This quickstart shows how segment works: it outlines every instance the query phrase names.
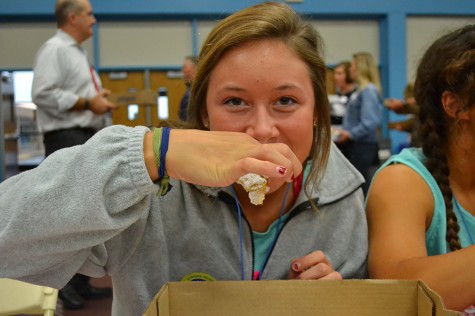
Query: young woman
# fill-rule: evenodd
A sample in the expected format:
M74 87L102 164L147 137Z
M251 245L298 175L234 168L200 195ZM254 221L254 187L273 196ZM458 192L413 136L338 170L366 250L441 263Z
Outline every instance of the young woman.
M0 276L60 287L77 271L94 277L110 274L114 290L113 315L136 315L142 313L164 282L186 280L320 279L362 278L366 277L367 229L361 190L362 177L331 144L328 103L325 84L326 68L320 52L321 41L313 27L303 21L285 4L265 3L238 12L220 22L210 34L203 47L190 97L189 120L192 129L158 129L151 131L144 127L112 126L98 133L85 145L62 150L50 156L36 169L19 175L0 184ZM247 192L235 181L250 172L267 177L268 190L262 205L251 204Z
M343 121L346 112L346 108L351 96L355 92L356 88L355 83L350 74L351 62L349 61L342 61L335 66L333 75L334 83L336 90L336 94L330 98L331 112L331 123L332 127L340 127Z
M367 201L367 209L370 231L369 269L372 278L386 278L421 279L442 296L448 309L462 310L475 303L475 275L473 267L475 263L475 164L475 25L469 25L443 36L431 45L423 57L418 68L415 86L415 98L420 108L420 138L422 149L406 149L388 161L374 178Z
M365 179L363 190L366 195L371 179L370 168L379 163L378 152L378 135L377 131L381 123L381 111L382 107L381 90L381 86L379 76L379 71L372 55L366 52L360 52L353 55L350 71L351 76L358 86L356 92L352 96L347 106L347 111L343 120L343 125L336 142L349 161L361 172Z

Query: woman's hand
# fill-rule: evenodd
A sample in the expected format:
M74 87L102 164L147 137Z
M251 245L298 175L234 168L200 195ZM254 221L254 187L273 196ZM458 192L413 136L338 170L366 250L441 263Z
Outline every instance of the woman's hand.
M322 251L315 251L305 256L297 259L292 260L288 278L291 279L296 279L309 280L313 279L342 280L342 277L340 273L334 270L330 263Z
M400 110L404 107L404 101L398 99L392 98L388 98L384 100L384 105L389 109L397 113Z
M337 139L336 138L335 143L339 144L343 144L350 140L350 135L348 131L344 130L339 130L339 135Z
M250 136L244 133L175 129L171 129L168 150L166 157L166 170L170 178L182 180L194 184L215 187L227 186L235 182L240 177L248 173L254 173L271 178L283 178L289 182L302 171L302 164L288 146L282 143L270 144L262 144ZM144 154L148 170L153 181L158 179L158 172L153 167L155 163L153 153L153 131L145 135Z

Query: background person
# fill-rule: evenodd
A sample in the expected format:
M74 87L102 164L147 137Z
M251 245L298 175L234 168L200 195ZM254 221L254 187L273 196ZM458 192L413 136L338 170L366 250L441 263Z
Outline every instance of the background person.
M116 107L105 98L111 91L101 89L99 77L89 64L86 50L79 45L93 35L93 27L96 22L89 0L59 0L56 5L55 15L58 27L57 33L39 48L34 63L34 75L32 89L33 102L38 106L38 125L44 136L46 157L58 149L84 143L88 139L98 130L104 127L105 114Z
M335 66L333 75L336 91L336 95L332 98L330 98L331 112L331 122L332 126L341 126L343 122L343 119L346 113L346 108L349 101L352 95L356 91L356 86L351 76L350 72L351 62L349 61L342 61Z
M179 108L179 118L183 121L187 121L187 112L191 87L191 85L194 79L196 70L197 58L196 56L187 56L184 61L182 71L184 75L185 83L187 88L185 93L181 100Z
M321 39L312 25L301 20L297 14L285 4L263 3L238 12L219 22L204 43L190 97L189 123L193 129L156 129L152 131L145 127L112 126L101 131L83 145L64 149L47 158L38 168L8 179L0 184L0 254L0 277L12 277L30 282L61 286L77 271L93 276L111 275L114 287L113 315L137 315L143 312L162 285L169 281L192 280L198 276L218 280L323 279L364 278L367 274L367 229L361 190L362 177L331 143L328 98L326 92L326 67L321 55ZM250 172L268 177L268 190L263 205L251 205L247 192L235 181ZM167 184L174 187L167 193Z
M415 85L415 98L420 108L420 138L423 149L406 149L386 162L375 176L368 196L367 209L370 231L369 269L371 277L389 279L421 279L442 296L448 308L461 311L475 303L475 274L473 268L475 261L475 163L475 25L468 25L442 36L429 47L419 64Z
M335 141L344 154L348 159L361 173L365 179L365 183L363 186L363 191L366 195L371 179L371 167L379 164L378 151L379 148L378 143L379 142L378 129L381 124L381 114L382 106L380 78L378 69L373 57L370 53L364 52L360 52L353 55L350 71L352 77L358 85L357 89L347 106L347 111L343 121L342 130L339 131L339 136Z
M88 0L59 0L56 5L55 13L58 29L55 35L42 45L35 58L33 71L34 75L32 89L33 102L38 106L38 122L39 128L43 135L46 157L60 149L85 143L98 130L104 127L106 113L116 107L105 98L110 92L102 89L100 79L96 72L90 67L85 49L79 45L93 35L93 25L97 22L93 14L91 5ZM89 283L89 278L81 275L76 275L64 288L59 291L59 296L65 308L77 309L83 307L85 298L94 298L110 296L110 289L93 288Z
M403 100L392 98L388 98L384 100L384 105L389 109L394 112L398 114L406 114L409 116L406 120L400 121L391 122L387 125L391 129L406 132L410 134L410 139L409 144L404 144L401 146L408 147L420 147L420 142L418 136L418 121L417 117L419 109L414 97L414 83L408 83L404 90L404 98Z

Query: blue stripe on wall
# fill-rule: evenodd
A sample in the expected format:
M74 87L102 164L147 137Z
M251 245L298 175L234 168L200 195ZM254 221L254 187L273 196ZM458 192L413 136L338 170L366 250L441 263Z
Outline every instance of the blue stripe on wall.
M384 1L378 0L334 0L330 1L314 0L305 0L301 3L291 5L300 13L316 15L335 15L358 14L381 15L392 13L401 13L411 15L475 15L475 0L457 0L455 4L453 0L388 0ZM248 0L234 1L212 0L175 0L171 1L157 0L91 0L96 15L194 15L225 15L248 6L261 2ZM0 0L0 16L48 15L52 16L55 0Z

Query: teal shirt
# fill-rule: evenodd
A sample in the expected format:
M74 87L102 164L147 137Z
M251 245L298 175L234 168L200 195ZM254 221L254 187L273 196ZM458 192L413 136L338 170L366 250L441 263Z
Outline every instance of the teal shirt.
M254 271L260 271L264 262L266 258L267 253L273 242L275 238L276 231L278 222L278 219L272 223L269 227L267 231L262 233L253 231L254 247ZM287 213L282 216L281 225L280 230L282 227L286 221L290 213ZM290 268L290 261L289 266Z
M377 172L390 164L400 163L409 167L418 173L428 185L432 193L434 200L434 214L430 225L426 233L426 244L428 255L436 255L451 252L445 238L446 232L446 210L442 193L435 180L425 166L424 163L426 159L421 150L417 148L409 148L403 150L400 154L393 156L385 162ZM469 246L473 243L472 238L475 238L475 217L464 209L453 199L454 211L456 215L460 230L458 234L463 248Z
M268 250L271 246L274 240L278 222L278 219L271 224L266 232L261 233L253 231L254 251L254 271L260 271L265 260ZM304 174L302 182L304 184L310 172L311 164L309 163L304 170ZM282 216L280 230L282 227L288 219L290 211ZM290 261L289 266L290 268Z

